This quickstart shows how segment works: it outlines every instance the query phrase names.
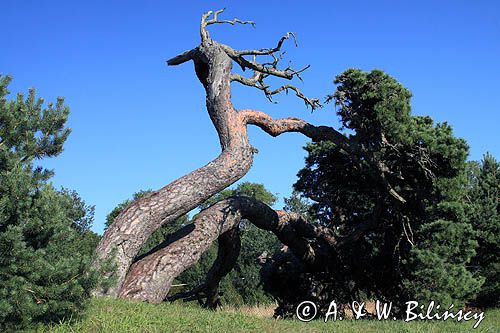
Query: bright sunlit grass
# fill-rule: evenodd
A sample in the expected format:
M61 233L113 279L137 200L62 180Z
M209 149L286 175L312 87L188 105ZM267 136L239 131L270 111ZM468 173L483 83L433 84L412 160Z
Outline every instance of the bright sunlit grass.
M187 305L183 303L155 305L138 302L100 298L93 300L83 319L77 321L37 327L37 332L288 332L367 332L435 333L472 332L500 332L500 310L487 311L484 320L476 330L472 329L474 322L413 322L407 323L400 321L348 320L333 322L314 321L307 323L303 323L296 320L276 320L264 316L271 313L268 307L261 307L257 309L245 308L238 309L232 308L216 312L205 310L193 305Z

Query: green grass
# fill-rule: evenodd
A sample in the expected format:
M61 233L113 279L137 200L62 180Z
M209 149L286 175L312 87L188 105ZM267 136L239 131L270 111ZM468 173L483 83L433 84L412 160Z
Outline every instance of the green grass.
M271 318L261 318L242 312L231 313L222 311L213 312L196 307L183 304L170 304L154 305L129 301L100 298L93 300L83 319L77 321L37 327L36 332L215 332L285 332L289 333L300 332L401 332L409 333L418 332L452 333L457 332L500 332L500 310L493 310L486 312L485 318L477 329L471 329L475 321L463 322L443 322L431 321L406 323L401 321L348 320L333 322L312 321L307 323L303 323L296 320L275 320Z

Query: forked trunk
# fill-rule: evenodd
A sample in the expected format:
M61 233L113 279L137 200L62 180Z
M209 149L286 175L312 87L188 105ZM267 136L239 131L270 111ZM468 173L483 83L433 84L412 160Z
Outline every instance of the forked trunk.
M193 56L196 72L206 91L206 106L211 119L218 133L222 152L216 159L204 166L180 178L159 190L135 202L126 208L114 221L106 231L97 249L97 265L113 255L117 268L115 274L118 281L115 287L96 293L117 296L130 266L142 246L153 233L164 224L171 222L195 208L209 198L227 187L245 175L251 167L253 159L253 149L248 141L246 126L231 103L230 79L232 64L231 60L215 41L208 39L199 46Z

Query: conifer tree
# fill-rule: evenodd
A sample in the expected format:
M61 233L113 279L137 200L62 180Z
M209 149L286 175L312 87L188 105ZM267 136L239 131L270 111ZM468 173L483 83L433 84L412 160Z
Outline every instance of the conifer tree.
M478 306L485 307L496 307L500 306L500 260L499 256L500 250L500 163L490 154L486 154L480 164L472 161L469 165L469 191L467 196L469 205L467 210L469 219L477 234L478 247L476 256L472 260L472 271L479 274L485 278L485 282L478 295L476 302Z
M30 89L26 98L20 93L12 100L7 100L10 77L0 75L0 328L9 329L22 327L32 323L58 320L75 316L85 303L97 281L97 275L88 271L91 255L99 238L89 230L93 217L93 208L86 205L76 192L66 190L56 191L48 182L53 172L34 164L42 159L56 156L62 152L64 143L71 131L65 126L69 111L60 97L54 104L43 107L43 100L36 97L34 89Z
M338 115L349 139L357 148L354 154L347 154L339 147L328 142L312 143L306 147L308 154L305 168L300 171L296 189L315 202L312 208L321 224L332 229L339 238L359 230L358 237L345 240L338 250L338 257L332 259L325 269L335 281L328 281L331 285L341 286L333 293L347 301L361 295L394 301L401 306L408 300L427 302L433 300L443 305L453 303L459 308L479 290L482 280L467 270L477 245L472 227L464 213L465 163L469 148L464 140L455 137L447 123L434 124L430 117L411 115L410 104L411 93L393 78L379 70L368 72L350 68L336 78L337 91L328 98L336 104Z

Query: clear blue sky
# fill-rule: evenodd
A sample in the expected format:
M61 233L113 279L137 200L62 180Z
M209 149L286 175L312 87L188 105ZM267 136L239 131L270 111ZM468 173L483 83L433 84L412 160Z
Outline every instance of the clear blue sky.
M226 17L254 20L258 26L217 26L211 29L213 38L237 48L257 48L274 46L280 36L288 31L296 32L300 48L288 44L288 59L298 66L310 64L311 68L303 75L305 82L296 84L308 95L323 97L334 90L332 82L335 75L352 66L366 70L380 68L394 76L413 92L413 113L431 115L437 121L447 121L452 124L457 135L465 138L471 146L470 159L478 159L488 150L499 159L500 88L500 1L259 1L75 1L1 0L0 5L3 27L0 37L0 73L13 75L14 80L10 87L12 94L33 87L48 101L55 101L56 96L64 96L71 109L69 124L73 131L61 155L44 164L56 170L54 184L77 190L87 203L96 205L95 231L101 232L106 214L117 204L139 189L157 189L188 172L205 164L219 154L218 139L205 110L203 88L194 75L192 63L168 68L164 60L199 44L198 27L201 13L227 6ZM250 129L251 143L259 149L253 168L243 180L259 182L281 197L289 195L297 173L303 164L305 138L295 133L273 139L255 129ZM299 116L313 123L339 126L332 106L310 113L299 99L285 95L277 97L279 104L271 104L257 91L235 85L233 90L234 104L239 108L263 109L274 117Z

